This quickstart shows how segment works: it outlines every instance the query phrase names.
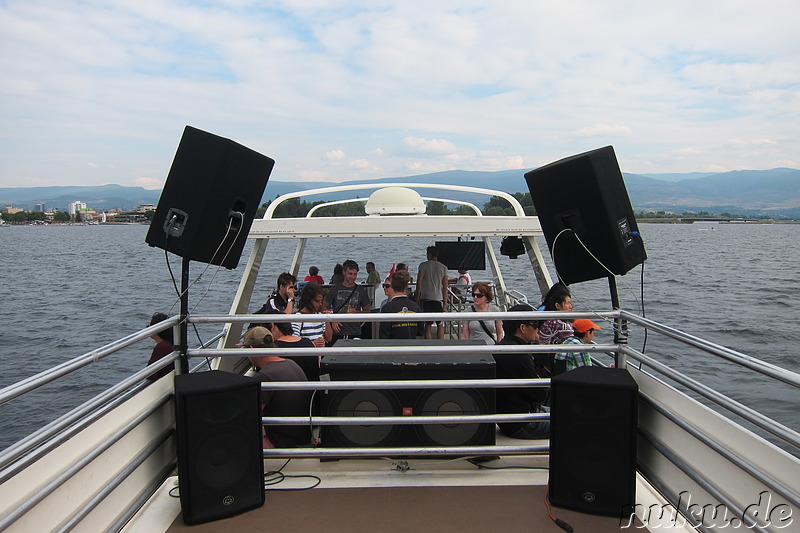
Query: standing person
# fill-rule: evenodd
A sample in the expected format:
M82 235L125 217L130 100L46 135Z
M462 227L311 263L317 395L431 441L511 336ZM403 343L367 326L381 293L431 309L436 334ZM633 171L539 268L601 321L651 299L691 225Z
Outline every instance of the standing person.
M404 263L398 263L396 267L396 271L404 271L408 272L408 266ZM413 277L411 277L409 272L409 284L413 283Z
M417 303L421 306L422 312L428 313L443 312L448 302L448 269L444 264L438 261L438 247L430 246L426 249L427 261L420 264L418 269L416 299ZM442 321L437 321L437 339L444 339L444 329ZM431 322L425 322L425 339L432 339Z
M299 416L308 416L311 403L312 390L261 390L262 417ZM258 371L253 378L260 381L280 382L291 381L307 381L305 374L295 362L276 356L254 356L248 358ZM264 448L307 446L311 441L311 429L309 425L264 425ZM267 328L257 326L245 331L243 345L250 348L275 348L275 343L272 335Z
M570 320L555 319L551 319L544 322L539 330L540 344L560 344L565 340L573 335L573 329ZM538 310L555 311L573 311L570 289L560 281L551 287Z
M323 278L319 274L319 268L315 266L311 266L309 269L309 275L304 278L304 282L313 282L322 285L325 283Z
M175 351L173 337L173 328L169 328L154 334L150 337L156 342L147 365L151 365ZM174 366L167 366L146 377L149 381L154 381L168 374L173 370ZM152 326L169 318L166 314L158 312L153 314L147 326Z
M342 265L344 279L342 283L333 285L328 291L324 299L325 307L330 309L333 314L346 313L370 313L370 300L366 288L356 284L359 268L357 263L352 260L347 260ZM361 324L357 322L332 323L333 333L333 342L343 339L361 338Z
M380 283L381 281L380 273L375 269L375 264L372 262L366 262L366 270L368 274L367 278L366 283L370 285L375 285Z
M576 319L573 323L574 335L563 341L561 345L571 345L594 344L594 331L602 329L589 319ZM581 366L592 366L591 356L589 352L560 352L555 355L556 365L555 372L558 373L560 369L568 371Z
M322 347L332 340L333 333L330 322L301 322L292 324L294 335L309 339L316 347ZM322 289L317 283L309 282L304 288L301 294L298 306L300 314L318 314L323 313L324 301L324 295Z
M394 296L395 295L391 285L391 278L394 274L394 273L388 277L383 281L382 286L384 294L386 298L381 303L379 307L379 311L382 311L383 307L388 303L389 303Z
M507 414L543 412L542 405L547 400L547 389L527 387L519 388L499 388L496 392L496 401L497 413ZM534 354L506 353L508 354L494 354L496 365L496 378L501 379L523 379L540 378ZM504 338L497 344L502 345L527 345L537 342L539 321L529 320L512 320L507 318L503 320ZM548 438L550 431L550 421L539 422L520 422L498 423L500 430L506 436L519 439L539 439ZM520 304L510 307L509 312L534 311L528 304Z
M495 344L502 340L503 336L502 321L471 320L462 324L462 330L461 339L479 340L487 344ZM492 303L493 298L493 294L488 283L483 282L479 282L473 285L472 290L473 304L465 312L500 312L499 307Z
M343 283L342 282L344 279L343 268L343 264L337 263L334 268L332 278L331 276L330 283L331 285Z
M406 271L396 271L391 278L390 285L386 290L389 301L381 309L381 313L417 313L421 310L418 305L407 296L408 281L409 277ZM410 319L402 322L381 322L379 330L379 339L415 339L423 333L421 323L416 320Z
M296 277L287 272L280 274L277 280L277 288L275 292L267 301L267 302L260 312L268 312L272 310L282 313L290 314L294 312L294 302L296 287Z

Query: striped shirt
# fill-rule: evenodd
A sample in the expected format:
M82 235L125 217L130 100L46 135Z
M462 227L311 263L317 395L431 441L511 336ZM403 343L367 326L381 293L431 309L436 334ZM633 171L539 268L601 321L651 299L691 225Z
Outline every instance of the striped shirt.
M301 322L299 323L292 323L293 334L300 337L307 338L313 341L313 340L324 336L326 328L326 322Z

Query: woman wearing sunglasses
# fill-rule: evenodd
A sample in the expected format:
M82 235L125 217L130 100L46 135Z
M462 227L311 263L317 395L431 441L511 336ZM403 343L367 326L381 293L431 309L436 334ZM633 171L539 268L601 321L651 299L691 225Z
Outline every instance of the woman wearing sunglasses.
M480 320L471 320L462 324L462 339L480 340L487 344L494 344L502 340L503 336L502 321ZM472 293L473 303L466 312L499 312L500 310L496 305L491 303L493 299L493 295L490 286L484 282L473 283L471 295Z

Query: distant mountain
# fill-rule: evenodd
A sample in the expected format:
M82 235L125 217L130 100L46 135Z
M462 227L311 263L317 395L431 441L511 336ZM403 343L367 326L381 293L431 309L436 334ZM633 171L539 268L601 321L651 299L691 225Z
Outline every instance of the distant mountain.
M88 207L97 211L106 211L113 208L132 209L141 204L157 204L161 191L145 189L141 187L129 187L111 184L100 186L65 186L43 187L13 188L0 188L0 206L10 205L27 210L33 210L38 203L44 203L46 209L55 209L66 211L69 204L76 201L81 201L86 203Z
M666 181L634 174L626 174L625 179L632 205L637 209L661 210L677 212L704 210L713 213L729 212L750 215L762 214L795 218L800 217L800 169L777 168L771 170L755 171L747 170L718 173L702 177L677 181Z
M800 218L800 169L778 168L770 170L747 170L717 173L657 174L623 174L634 210L659 210L680 213L685 211L752 215L768 215L776 217ZM85 202L96 211L114 208L131 209L142 203L158 204L161 191L115 185L97 187L56 187L0 188L0 205L4 206L8 204L25 209L33 209L36 203L45 203L47 208L66 209L69 203L78 200ZM352 181L346 184L368 184L394 182L451 184L494 189L512 193L529 191L524 177L525 170L505 170L496 172L464 171L448 171L422 175L372 180ZM330 182L290 182L273 180L268 182L262 202L287 193L342 184ZM485 202L486 198L468 194L458 194L454 199ZM319 200L337 200L343 195L331 194ZM365 190L364 197L372 191Z

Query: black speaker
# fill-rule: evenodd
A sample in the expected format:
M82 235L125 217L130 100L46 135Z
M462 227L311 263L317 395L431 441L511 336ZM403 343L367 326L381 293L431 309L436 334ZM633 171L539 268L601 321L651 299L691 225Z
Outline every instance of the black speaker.
M638 386L627 370L592 366L585 366L571 370L552 378L549 499L552 505L598 515L619 516L635 504L635 498Z
M190 525L229 517L263 505L265 500L260 407L260 384L251 378L220 371L175 375L177 452L180 498L184 522Z
M572 156L531 171L524 175L559 277L566 284L608 277L612 274L623 275L646 259L646 254L618 163L612 145L603 148Z
M322 392L322 416L429 416L494 414L495 410L495 394L493 388L473 389L328 390ZM471 379L493 379L495 375L494 359L489 355L404 355L382 353L376 356L327 356L322 360L321 375L328 374L332 381ZM322 445L326 447L377 447L486 445L495 443L495 424L450 424L327 426L323 428ZM374 339L355 341L339 340L335 347L358 346L388 347L402 345L423 346L427 344L474 344L473 341L439 341Z
M191 260L233 268L237 266L250 228L274 164L273 160L233 141L186 125L146 238L147 243Z

